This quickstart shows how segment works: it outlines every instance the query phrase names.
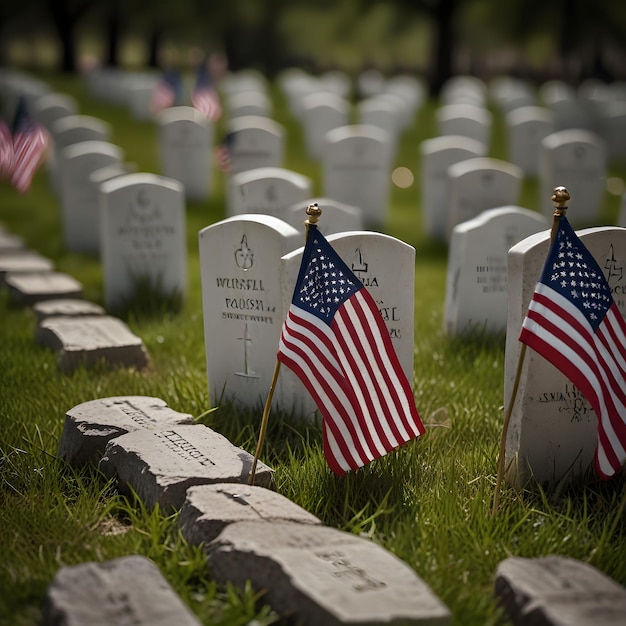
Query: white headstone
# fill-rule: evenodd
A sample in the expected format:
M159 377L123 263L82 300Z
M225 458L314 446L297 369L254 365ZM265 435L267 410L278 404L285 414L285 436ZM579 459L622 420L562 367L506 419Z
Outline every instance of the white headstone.
M477 106L483 106L486 104L488 92L486 84L480 79L474 76L461 74L449 78L444 84L440 92L440 100L444 106L450 104L471 104Z
M444 324L448 336L474 332L503 333L507 325L507 254L511 247L532 234L550 228L547 219L538 212L514 206L509 206L486 210L475 218L458 225L453 229L449 247L446 286Z
M391 142L391 154L395 159L398 138L404 127L407 114L407 106L399 96L394 96L384 93L362 101L358 104L357 113L358 123L364 125L370 125L381 129L388 134Z
M234 92L228 99L228 115L231 120L243 116L251 116L270 117L272 110L272 103L265 91L251 90Z
M485 107L471 104L451 104L440 107L436 112L436 119L440 135L459 135L472 138L486 145L490 144L491 137L492 115Z
M73 252L92 252L97 249L95 238L97 234L98 208L98 198L93 192L89 179L90 174L99 169L112 165L120 165L123 158L123 152L118 146L102 141L86 141L71 145L61 150L58 166L61 182L60 186L64 237L66 247Z
M553 116L549 110L543 107L532 106L517 108L506 115L506 120L508 143L508 158L511 163L520 167L525 175L535 177L540 173L540 160L543 139L552 133L554 129Z
M58 120L64 117L76 114L78 110L78 104L75 98L67 94L57 93L46 93L36 99L34 104L33 113L37 120L50 132L52 132L54 123Z
M229 216L254 213L267 215L280 216L283 210L297 202L303 202L312 196L312 180L308 177L293 171L276 167L263 167L241 172L232 176L229 180L229 187L227 213Z
M265 215L243 215L229 218L200 230L199 237L204 330L209 396L212 405L216 405L224 400L231 401L238 407L262 407L270 387L284 315L279 270L281 256L300 245L304 238L302 233L277 218ZM280 376L275 397L280 398L282 380Z
M455 163L468 159L487 155L487 146L471 138L458 136L444 136L428 139L420 143L421 165L422 214L425 231L429 236L445 241L447 234L449 197L448 168Z
M541 205L546 216L553 214L553 208L550 198L554 187L565 186L571 195L570 208L572 209L570 223L574 225L592 225L598 216L605 187L604 178L606 174L606 145L597 135L583 130L566 130L553 133L544 139L542 143L540 181Z
M214 125L201 113L193 107L183 106L167 107L158 115L161 174L165 177L180 181L183 185L186 199L198 201L206 200L210 196L212 176L211 166Z
M519 198L523 173L518 167L502 160L486 157L479 157L458 162L448 168L449 193L448 236L452 233L454 226L477 216L484 210L509 205L516 205Z
M309 96L304 102L302 108L302 123L304 132L305 144L309 158L319 159L322 155L326 133L334 129L349 124L349 104L343 97L329 92L321 92Z
M186 266L187 262L185 220L185 210L182 185L177 181L151 174L136 173L120 176L101 184L100 226L105 300L106 309L122 306L135 295L138 284L147 280L152 288L165 296L184 297L186 290Z
M390 136L382 130L373 126L357 125L349 125L327 132L323 153L322 165L323 195L340 202L361 207L367 225L383 225L387 218L390 188L392 157Z
M70 145L84 141L107 141L111 131L111 125L108 123L96 117L85 115L68 115L54 122L51 131L55 149L58 152L62 149Z
M233 174L261 167L282 167L284 155L285 135L283 126L270 119L257 116L244 116L230 121L228 125L228 134L226 139L230 160L230 173Z
M343 232L364 230L363 212L360 208L335 201L329 198L311 198L303 203L299 202L283 210L279 217L297 229L302 229L306 218L305 210L308 205L316 203L323 212L324 218L318 224L319 231L326 235Z
M573 478L587 470L592 462L597 440L597 417L579 390L549 362L529 348L525 353L519 385L507 434L505 467L507 481L520 489L531 477L541 484L546 481L554 484L564 477ZM517 339L533 293L547 257L549 245L549 233L545 232L528 237L512 248L508 256L508 314L505 365L504 396L505 408L509 405L522 344ZM576 233L603 270L614 299L622 314L626 315L626 229L611 227L582 229Z

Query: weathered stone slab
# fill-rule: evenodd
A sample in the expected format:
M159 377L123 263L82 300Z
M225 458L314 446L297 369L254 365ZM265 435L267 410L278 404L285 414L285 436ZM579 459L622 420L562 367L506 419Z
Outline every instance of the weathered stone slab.
M35 303L32 308L37 317L37 321L40 322L49 317L59 316L74 317L105 315L105 309L97 304L89 301L75 298L56 298Z
M281 494L265 488L257 486L226 484L213 484L189 488L181 512L179 522L183 536L191 545L207 544L218 536L227 525L244 521L273 522L291 522L305 524L322 524L319 519Z
M6 232L0 231L0 254L3 254L9 252L13 253L18 252L25 250L24 241L19 237L10 233Z
M26 272L37 272L52 271L53 265L52 261L34 252L15 252L0 255L0 285L5 284L5 277L7 273Z
M247 483L253 460L253 456L244 450L235 446L223 436L203 425L177 426L166 430L130 432L109 442L99 468L110 477L117 476L121 489L129 485L149 508L159 504L162 509L168 510L181 508L185 500L187 488L196 485L219 483ZM258 485L268 487L272 485L274 471L259 461L254 479Z
M301 626L371 625L450 624L450 611L408 565L380 546L364 538L324 526L289 523L238 522L230 525L208 547L208 560L211 573L217 580L241 586L249 579L255 589L267 591L264 597L277 612L291 616Z
M52 317L40 323L36 332L36 340L40 345L47 346L59 352L58 362L62 371L68 372L81 365L88 367L104 361L109 366L126 366L141 369L148 364L149 358L141 339L132 333L126 324L120 319L109 316L85 316L80 318L72 317Z
M69 626L85 625L96 626L109 626L113 624L132 624L138 626L199 626L201 623L179 597L162 575L159 569L151 560L138 554L100 563L92 562L79 565L62 567L57 573L48 588L44 606L44 625L49 626L63 624Z
M180 413L168 407L165 401L159 398L144 396L119 396L97 399L79 404L66 412L64 427L59 441L58 456L70 464L77 467L89 463L98 463L104 453L107 443L112 439L137 430L156 430L181 425L193 424L193 418L190 414Z
M83 294L83 285L70 275L64 273L47 271L30 273L20 272L14 273L10 272L5 275L5 281L13 298L21 304L30 305L40 301L62 298L80 298Z
M521 626L589 626L616 626L624 624L626 613L626 589L590 565L574 559L558 556L530 559L514 557L502 561L497 568L495 583L495 595L502 602L514 624Z

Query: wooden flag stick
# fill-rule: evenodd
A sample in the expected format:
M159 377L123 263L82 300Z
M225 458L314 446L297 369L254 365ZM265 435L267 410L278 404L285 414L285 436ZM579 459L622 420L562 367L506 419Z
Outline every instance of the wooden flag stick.
M260 430L252 466L248 479L248 485L254 485L255 474L260 454L264 441L272 401L280 370L280 362L277 358L274 370L273 376L265 403ZM317 203L307 206L306 213L308 217L305 221L305 242L308 237L309 225L316 224L322 212Z
M526 352L526 344L523 342L520 352L513 386L510 401L504 419L502 435L499 452L497 476L492 511L492 517L497 512L499 501L499 496L501 484L504 472L507 433L513 408L517 395L524 360ZM561 186L554 189L551 199L555 207L550 236L550 248L552 245L558 229L560 219L567 211L567 204L570 198L570 195L566 188Z

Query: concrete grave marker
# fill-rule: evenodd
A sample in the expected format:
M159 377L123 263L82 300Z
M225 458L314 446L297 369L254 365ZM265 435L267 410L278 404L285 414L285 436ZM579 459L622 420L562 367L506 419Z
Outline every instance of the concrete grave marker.
M344 98L336 94L327 92L321 92L310 95L303 103L301 113L305 144L309 157L319 160L322 155L326 133L338 127L347 125L349 121L349 104Z
M31 305L37 302L60 298L80 298L83 294L83 285L73 277L64 273L48 271L49 272L8 273L5 277L6 284L9 288L12 298L23 305Z
M63 430L61 434L57 455L75 468L90 463L97 464L103 455L108 442L121 435L138 430L159 430L177 426L194 424L192 415L177 412L168 407L165 401L159 398L144 396L118 396L87 401L73 407L66 412Z
M282 168L270 167L265 167L246 171L233 175L229 181L228 208L228 215L232 216L244 214L261 214L279 217L282 211L295 203L307 200L312 195L312 180L308 177L293 171Z
M64 240L68 250L75 252L95 252L95 239L97 235L98 209L98 197L93 192L88 175L97 170L112 165L120 165L124 152L118 147L105 141L86 141L68 146L60 151L58 163L59 168Z
M436 118L440 135L446 135L465 136L473 139L485 145L490 146L492 121L492 115L485 107L461 103L459 104L451 104L440 107L436 112Z
M508 145L508 160L513 164L521 168L525 175L535 177L539 174L543 139L554 131L553 114L547 109L537 106L519 107L506 115L506 122Z
M55 149L57 153L62 149L70 145L84 141L108 141L111 130L110 124L94 116L82 115L69 115L56 120L53 124L51 130Z
M597 417L578 389L554 367L529 348L525 355L516 400L512 410L507 436L505 462L506 480L517 488L523 487L531 477L540 483L546 482L555 483L564 477L575 478L587 470L592 462L597 440ZM508 313L505 358L504 405L509 406L521 345L518 339L524 317L548 253L550 233L542 232L524 239L508 252ZM626 313L626 229L611 227L601 227L579 230L577 234L603 270L614 299L622 314Z
M502 160L485 157L478 157L459 162L451 166L448 170L449 194L448 239L456 225L475 217L485 210L502 206L514 205L518 202L523 174L518 167Z
M222 583L230 582L241 587L249 579L256 590L268 590L264 597L277 612L289 615L303 626L337 626L341 624L450 624L451 612L410 567L394 555L368 539L321 525L307 525L284 522L270 524L257 522L239 522L229 525L208 547L208 560L211 573Z
M212 174L211 162L214 133L214 125L201 113L193 107L187 106L166 107L157 117L158 127L158 140L161 172L162 176L181 182L184 188L185 199L199 201L207 200L211 192Z
M7 253L18 253L26 250L23 239L16 235L4 231L0 231L0 255Z
M449 193L449 185L447 171L450 166L463 160L487 155L487 146L471 138L459 136L440 136L420 142L422 205L424 227L428 235L439 240L445 240L447 236Z
M245 90L233 93L228 98L228 117L232 120L238 117L248 116L271 117L272 103L265 91L253 90Z
M305 235L281 220L270 216L245 215L227 219L202 229L199 234L204 331L210 401L212 406L226 399L244 407L256 407L264 402L271 382L282 324L285 316L279 273L280 257L302 244ZM281 393L277 388L276 396L280 397Z
M606 146L600 137L588 131L580 130L564 130L553 133L544 139L542 143L540 185L541 205L546 216L552 215L554 209L549 199L555 186L565 186L571 194L571 225L592 225L598 216L605 187L606 163Z
M556 555L537 558L510 557L501 562L498 566L495 578L494 590L496 598L505 608L512 622L521 626L539 624L550 626L617 626L623 624L626 613L626 588L587 563L570 558Z
M322 524L319 519L277 492L258 486L227 484L213 484L189 487L181 512L179 522L183 536L192 545L207 544L218 536L227 525L243 521L253 521L271 523L287 521L304 524Z
M444 322L447 335L454 335L483 330L488 333L505 332L507 324L507 253L512 246L532 234L549 228L548 222L542 214L519 207L510 206L486 210L475 218L458 225L454 229L450 241L447 271Z
M103 562L91 562L78 565L60 567L47 590L44 605L44 626L79 624L94 626L109 626L113 624L132 624L136 626L200 626L200 622L175 592L152 561L141 555L133 555Z
M119 307L135 295L138 286L146 280L154 290L167 297L184 297L187 286L187 260L183 188L180 182L151 174L137 173L117 177L102 183L100 216L101 250L104 274L105 306L109 309Z
M51 260L38 254L38 253L29 251L23 252L16 252L13 251L0 255L0 286L4 284L7 273L27 273L52 271L54 266Z
M284 158L285 136L284 127L273 120L257 116L244 116L228 122L228 150L230 161L230 174L235 174L240 172L262 167L282 167Z
M75 115L78 110L78 104L75 98L67 94L57 93L45 93L36 99L33 108L33 113L37 120L52 134L54 123L58 120L71 115Z
M97 304L83 299L64 299L54 299L41 301L34 304L32 308L39 322L47 318L56 316L73 317L102 315L106 314L104 308Z
M129 485L147 507L152 508L157 504L165 511L181 508L185 500L187 490L190 486L218 483L246 483L253 463L253 455L233 445L223 436L202 424L186 426L174 426L164 430L139 430L119 436L108 443L99 466L108 477L116 477L122 491ZM254 480L259 486L270 487L273 482L273 471L262 462L258 462Z
M339 202L361 207L366 225L379 226L384 224L387 218L391 176L392 155L391 150L391 139L387 133L381 129L373 126L357 125L350 125L334 129L326 134L322 162L323 195Z
M115 366L125 366L140 369L148 364L149 359L141 339L132 333L126 324L117 318L106 316L85 316L80 318L72 317L51 317L41 322L36 330L36 340L40 345L49 347L55 351L59 352L58 359L60 369L64 372L69 372L82 365L88 367L103 363L110 367Z

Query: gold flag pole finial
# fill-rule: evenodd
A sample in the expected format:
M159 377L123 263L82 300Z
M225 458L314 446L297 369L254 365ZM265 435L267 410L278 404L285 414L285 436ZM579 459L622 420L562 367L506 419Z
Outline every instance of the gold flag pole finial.
M248 478L248 484L252 486L254 483L257 465L260 454L264 441L272 401L280 370L280 362L277 358L275 365L273 375L268 394L266 398L258 440L252 465ZM315 225L321 216L322 211L316 202L307 206L306 210L307 218L305 221L306 235L308 237L309 225Z
M496 513L498 508L500 487L504 472L507 433L512 412L519 386L523 363L525 358L526 348L526 343L522 343L520 352L510 400L504 418L502 437L500 447L497 474L492 511L492 517ZM550 247L555 239L561 217L565 216L570 198L568 190L563 186L558 186L554 188L551 198L555 208L553 216L553 222L550 234Z

